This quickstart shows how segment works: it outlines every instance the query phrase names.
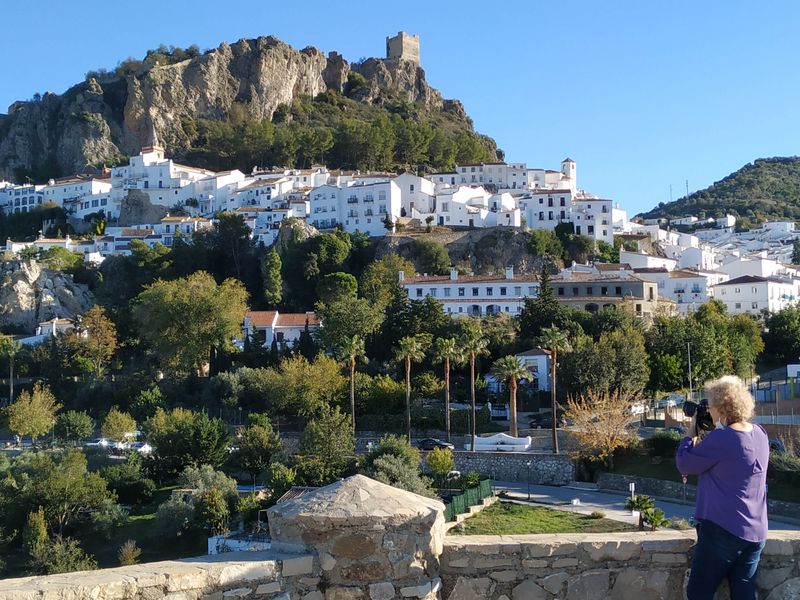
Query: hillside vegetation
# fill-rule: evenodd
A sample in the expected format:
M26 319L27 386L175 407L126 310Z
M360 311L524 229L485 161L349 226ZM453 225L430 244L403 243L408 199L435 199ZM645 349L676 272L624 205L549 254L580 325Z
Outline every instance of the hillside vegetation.
M774 157L758 159L703 190L694 193L670 203L662 203L652 210L639 216L646 218L675 218L692 215L702 218L723 216L727 213L739 217L738 226L746 226L769 220L800 220L800 157Z

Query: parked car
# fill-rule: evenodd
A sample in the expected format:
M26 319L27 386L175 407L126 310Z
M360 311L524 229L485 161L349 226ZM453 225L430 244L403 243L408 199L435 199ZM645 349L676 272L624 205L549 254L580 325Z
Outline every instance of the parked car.
M418 448L425 451L430 451L436 448L453 450L455 446L451 443L440 440L436 438L425 438L427 439L420 440L417 444Z
M113 446L113 442L105 438L99 437L101 438L95 438L85 443L85 447L91 447L108 448Z
M646 408L644 404L640 402L633 402L626 410L626 412L631 415L636 416L640 415L646 412Z
M553 427L553 422L552 413L543 413L536 415L530 420L529 427L532 429L549 429ZM567 422L563 414L559 414L556 424L557 428L563 428L567 423Z

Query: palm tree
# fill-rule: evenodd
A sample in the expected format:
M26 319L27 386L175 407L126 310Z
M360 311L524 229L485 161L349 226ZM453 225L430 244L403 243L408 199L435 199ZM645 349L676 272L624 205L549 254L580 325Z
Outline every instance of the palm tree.
M451 363L460 364L464 363L464 355L456 339L450 338L440 338L436 340L434 351L436 359L442 361L443 365L445 386L445 426L447 437L447 441L451 442L450 409L450 371Z
M530 378L530 372L518 358L512 355L508 355L496 361L492 367L492 371L496 378L504 381L508 383L510 406L510 419L511 423L510 432L515 438L518 434L517 421L517 398L518 380Z
M476 321L470 321L465 325L464 330L460 340L460 344L464 352L468 356L470 369L471 411L471 449L474 453L477 434L476 433L476 405L475 382L475 362L478 355L485 353L489 342L484 338L480 322Z
M411 385L411 365L412 361L421 361L424 357L424 347L423 340L417 336L408 336L400 339L396 350L396 359L404 361L405 365L406 399L406 414L407 436L409 443L411 442L411 418L410 407Z
M350 379L350 397L351 419L354 435L356 426L355 412L355 372L357 360L363 356L365 351L364 339L357 335L349 336L344 338L337 349L337 352L340 357L348 362Z
M556 391L557 357L559 351L569 351L571 347L567 334L563 331L554 326L543 328L540 336L538 340L541 347L550 351L551 355L551 399L552 421L552 440L554 453L559 454L557 431L557 412Z
M2 336L0 339L0 353L8 357L9 363L9 397L8 401L9 405L14 402L14 368L15 356L22 350L22 345L11 337L9 336Z

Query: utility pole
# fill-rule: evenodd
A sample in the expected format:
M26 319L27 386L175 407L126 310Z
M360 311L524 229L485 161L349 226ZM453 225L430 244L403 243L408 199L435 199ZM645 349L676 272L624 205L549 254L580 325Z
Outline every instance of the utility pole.
M689 195L688 180L688 179L685 180L686 192L686 197L690 196Z
M690 342L687 342L688 364L689 386L689 400L693 400L692 379L692 370L691 355Z

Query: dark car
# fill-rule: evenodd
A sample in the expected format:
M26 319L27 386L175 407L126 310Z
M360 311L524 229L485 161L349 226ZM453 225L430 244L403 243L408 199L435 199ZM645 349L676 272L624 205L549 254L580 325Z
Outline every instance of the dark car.
M530 422L529 427L532 429L551 429L553 425L552 413L545 413L543 414L535 415ZM559 428L563 428L567 423L563 414L559 414L556 426Z
M453 450L455 446L451 443L446 442L435 438L425 438L427 439L420 440L417 444L418 448L425 451L430 451L436 448L445 449L449 449Z

